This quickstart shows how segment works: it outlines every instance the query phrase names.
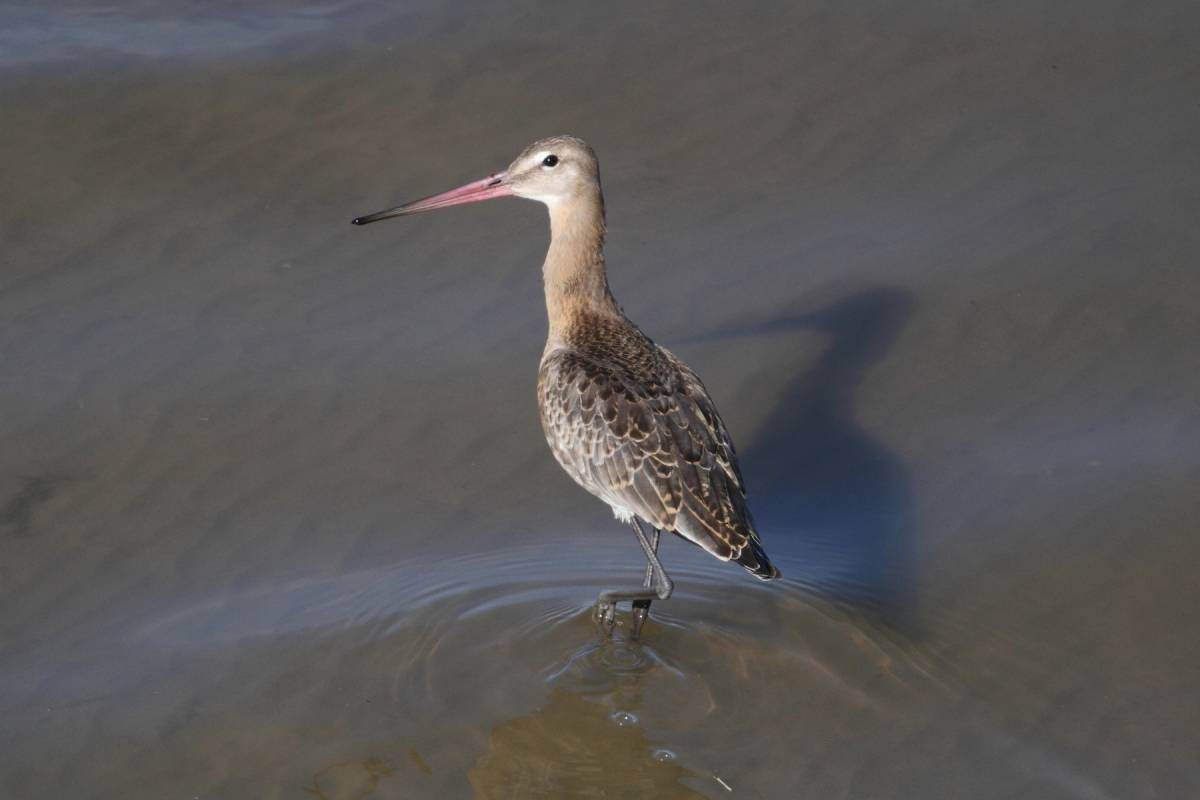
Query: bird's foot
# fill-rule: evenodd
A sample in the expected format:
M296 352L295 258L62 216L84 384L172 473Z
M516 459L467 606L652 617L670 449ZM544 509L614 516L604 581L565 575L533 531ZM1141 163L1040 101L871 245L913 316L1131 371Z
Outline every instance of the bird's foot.
M635 640L639 638L643 626L648 617L651 600L647 599L633 601L632 606L632 611L630 635L630 640Z
M600 594L597 602L594 618L605 634L610 637L616 624L616 610L618 603L630 600L633 606L630 639L637 639L648 615L651 601L660 595L652 589L640 588L632 590L606 590Z
M611 636L614 627L616 622L616 604L613 602L607 602L600 600L596 605L593 616L594 620L600 627L606 636Z

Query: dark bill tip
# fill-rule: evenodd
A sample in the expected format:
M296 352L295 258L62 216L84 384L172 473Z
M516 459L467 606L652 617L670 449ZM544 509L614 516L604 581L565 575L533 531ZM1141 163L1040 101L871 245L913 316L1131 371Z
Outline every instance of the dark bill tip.
M511 196L513 192L512 187L504 183L505 173L499 173L446 192L415 201L401 206L353 218L351 224L359 226L390 218L409 215L501 197Z
M395 216L403 215L406 211L402 208L396 208L356 217L351 220L352 224L358 226L364 225Z

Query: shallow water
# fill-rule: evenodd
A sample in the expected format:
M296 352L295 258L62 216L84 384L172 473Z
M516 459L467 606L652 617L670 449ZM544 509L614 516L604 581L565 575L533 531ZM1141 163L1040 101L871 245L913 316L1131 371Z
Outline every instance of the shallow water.
M384 3L187 4L153 1L56 7L0 5L0 159L6 174L0 214L0 789L3 797L755 797L1159 798L1200 792L1200 650L1195 637L1200 410L1198 276L1200 17L1191 5L787 5L776 8L576 9L531 2L501 10ZM545 329L538 270L547 234L543 210L512 200L354 230L349 218L493 172L536 136L579 133L599 150L609 206L611 284L631 317L703 374L736 439L767 550L788 578L764 585L672 538L663 547L677 595L654 605L642 642L601 638L589 616L597 592L642 575L633 537L556 468L538 427L532 389Z

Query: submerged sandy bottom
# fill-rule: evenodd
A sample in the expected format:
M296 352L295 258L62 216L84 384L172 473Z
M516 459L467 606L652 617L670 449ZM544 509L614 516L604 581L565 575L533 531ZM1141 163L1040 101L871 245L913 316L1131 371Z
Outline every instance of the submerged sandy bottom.
M0 6L0 156L6 175L0 210L0 795L7 797L851 797L1179 798L1200 792L1200 651L1195 632L1200 411L1198 299L1200 16L1190 7L811 5L773 9L583 10L528 3L504 12L379 4L184 8L164 3L49 13ZM664 549L679 595L655 606L643 645L601 641L587 614L598 590L641 575L635 542L554 465L538 427L532 389L545 326L538 269L547 234L543 210L514 200L353 230L349 218L500 169L531 139L561 131L585 136L599 150L609 207L611 284L629 314L702 374L736 438L767 548L789 578L766 586L673 540Z

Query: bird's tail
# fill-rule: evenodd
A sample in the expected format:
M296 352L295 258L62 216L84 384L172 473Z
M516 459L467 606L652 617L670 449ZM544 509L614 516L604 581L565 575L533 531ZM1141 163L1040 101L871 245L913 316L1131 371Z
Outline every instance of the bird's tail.
M736 563L740 564L749 572L761 580L768 581L782 577L781 571L771 564L761 544L756 538L752 538L746 545L736 559Z

